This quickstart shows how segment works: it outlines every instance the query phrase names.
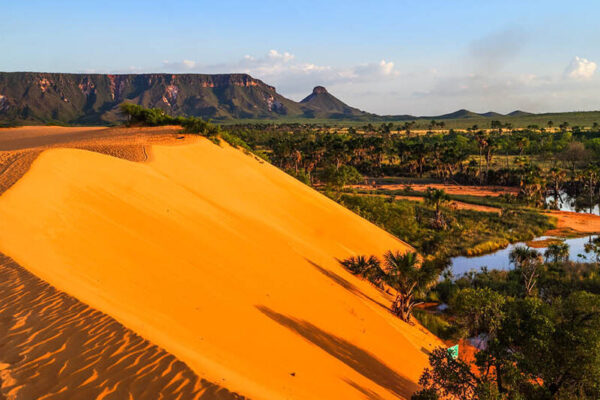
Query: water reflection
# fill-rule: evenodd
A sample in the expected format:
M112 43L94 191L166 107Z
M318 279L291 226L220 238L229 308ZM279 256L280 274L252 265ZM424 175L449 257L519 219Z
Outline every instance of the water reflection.
M561 192L558 197L551 195L546 198L546 204L549 205L556 203L558 210L562 211L566 211L582 213L591 213L596 215L600 215L600 204L596 204L590 209L589 205L585 204L585 201L580 201L578 202L576 198L569 196L566 192Z
M504 270L514 268L509 262L509 253L517 246L526 246L526 242L522 242L509 245L506 249L502 249L490 254L474 257L456 257L451 260L451 267L454 275L459 275L472 270L479 270L483 267L490 269L497 269ZM596 235L563 240L569 245L569 259L573 261L588 262L593 262L595 259L594 253L585 253L584 245L590 241ZM555 237L547 236L536 238L536 240L555 239ZM543 254L547 247L542 248L536 248L539 252Z

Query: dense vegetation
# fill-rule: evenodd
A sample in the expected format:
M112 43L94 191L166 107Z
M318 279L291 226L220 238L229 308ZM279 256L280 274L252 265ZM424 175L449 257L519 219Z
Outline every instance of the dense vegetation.
M389 251L384 254L383 261L383 269L380 260L374 256L357 256L341 261L341 264L354 274L362 276L381 289L385 283L396 291L396 296L391 308L392 312L406 322L410 322L415 306L423 303L419 300L435 282L439 274L437 267L432 263L420 263L416 252L402 253Z
M582 206L589 206L589 197L597 198L599 191L597 165L600 158L600 132L595 124L592 130L560 124L560 129L532 126L526 129L510 129L497 121L492 121L493 128L481 129L475 126L463 131L434 131L418 134L412 131L412 125L408 123L396 126L392 124L366 125L360 128L338 129L327 127L308 127L300 125L278 126L233 126L228 128L231 133L243 139L250 147L267 152L272 163L313 184L321 183L319 172L332 165L337 169L343 165L354 168L362 174L371 177L391 176L426 179L476 185L499 185L514 186L520 189L519 198L533 205L544 206L545 195L566 190L579 197ZM431 128L440 126L438 122L431 121Z
M600 263L575 263L568 261L568 246L556 243L544 253L546 262L537 250L518 246L509 255L515 269L507 271L482 271L455 278L448 274L429 292L439 270L433 263L421 262L415 253L400 254L389 252L384 255L383 263L373 255L352 257L341 262L353 274L360 275L382 290L387 286L396 290L396 296L390 310L404 321L410 322L413 312L429 328L442 337L463 340L461 346L467 343L476 351L470 356L459 357L446 348L439 348L430 353L430 367L425 370L420 380L422 388L412 396L414 400L431 400L453 398L470 400L547 399L597 399L600 395ZM442 312L433 312L415 308L433 298L443 301L449 306ZM592 240L586 250L600 258L600 237Z
M537 251L526 248L515 248L511 254L515 269L508 271L480 271L453 280L449 275L434 288L432 294L448 304L448 308L439 316L430 318L445 321L446 332L456 338L469 338L479 348L473 359L455 359L443 348L430 354L431 367L425 371L421 379L422 389L412 399L439 399L449 396L465 399L598 399L600 395L600 266L597 262L584 264L565 261L565 246L558 245L547 249L545 262ZM600 249L592 245L585 250L598 255ZM455 329L446 328L451 324Z
M395 200L388 198L347 194L342 194L335 197L341 204L415 247L418 251L429 259L435 259L442 263L450 257L461 255L478 255L505 247L510 243L533 239L552 227L547 217L526 209L507 210L502 214L491 213L468 210L456 210L441 205L444 226L440 227L439 219L434 206L405 200Z

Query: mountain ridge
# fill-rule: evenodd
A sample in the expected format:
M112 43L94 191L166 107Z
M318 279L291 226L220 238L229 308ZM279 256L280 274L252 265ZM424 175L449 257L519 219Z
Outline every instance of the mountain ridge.
M119 105L126 102L138 104L147 108L159 108L173 116L193 116L220 121L251 119L278 120L289 118L296 119L324 119L365 121L402 121L435 119L439 120L454 119L519 117L552 114L550 113L538 114L517 110L507 114L492 112L478 113L465 109L437 116L389 115L379 115L361 110L344 103L321 86L316 86L311 93L299 102L287 98L277 92L275 87L244 73L216 74L179 74L157 73L131 74L63 73L28 72L0 72L0 125L53 123L77 125L108 125L122 122L124 117L119 110Z

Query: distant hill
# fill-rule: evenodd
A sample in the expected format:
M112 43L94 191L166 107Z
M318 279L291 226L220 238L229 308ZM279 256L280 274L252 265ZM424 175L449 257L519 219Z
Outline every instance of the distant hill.
M482 116L481 114L478 114L468 110L464 109L459 110L452 113L444 114L439 116L431 117L426 117L428 118L447 119L468 118L478 118Z
M341 118L367 116L369 114L356 108L349 106L328 92L325 87L317 86L310 95L303 99L300 103L303 107L305 116L311 117L332 118Z
M478 113L463 109L451 113L435 116L389 115L382 116L362 111L343 102L330 93L322 86L315 87L310 95L298 103L279 94L274 87L246 74L126 74L122 75L102 74L78 74L23 72L0 72L0 125L57 123L61 124L102 125L117 123L124 119L119 112L119 105L128 102L141 105L148 108L159 108L171 115L195 116L221 121L268 119L282 121L340 120L370 122L380 122L418 120L453 120L462 122L453 126L466 126L473 123L486 124L493 119L508 121L511 117L516 125L547 124L545 118L568 121L575 125L590 124L599 120L594 113L586 112L535 114L517 110L505 115L493 111Z
M535 114L519 110L516 110L512 112L507 114L508 116L515 117L521 117L526 116L535 115Z
M483 113L478 115L490 118L501 117L505 116L504 115L496 112L488 111L490 112Z

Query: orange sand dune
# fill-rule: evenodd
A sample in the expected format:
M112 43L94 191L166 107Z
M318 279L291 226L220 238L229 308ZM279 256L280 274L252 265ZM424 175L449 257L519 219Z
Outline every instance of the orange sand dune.
M270 165L234 149L201 139L195 144L180 146L153 146L151 160L141 164L79 149L52 149L44 151L33 163L26 174L0 197L0 250L48 283L118 320L122 324L186 362L200 377L245 396L270 399L363 398L406 398L414 391L421 372L427 362L426 352L442 343L419 326L409 326L389 314L389 299L365 282L347 273L335 260L354 254L380 254L389 249L409 250L405 244Z
M232 400L243 398L217 385L200 379L184 363L125 328L113 319L56 290L19 266L6 256L0 254L0 371L0 399L107 400L158 398L157 392L165 399L206 399Z

